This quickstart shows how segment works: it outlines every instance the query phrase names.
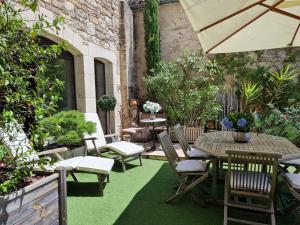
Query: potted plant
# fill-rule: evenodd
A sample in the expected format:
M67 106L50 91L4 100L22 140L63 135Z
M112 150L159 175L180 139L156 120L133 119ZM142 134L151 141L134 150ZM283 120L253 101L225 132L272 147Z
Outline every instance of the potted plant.
M155 69L153 73L146 78L146 83L149 91L149 95L153 96L164 109L169 126L173 126L179 123L184 126L184 132L186 137L189 142L193 142L200 135L207 120L212 120L216 118L220 111L221 107L217 100L217 98L220 88L223 83L223 75L215 61L204 58L200 52L191 52L187 51L178 59L168 62L161 62ZM173 141L177 141L175 133L171 128L170 130L170 135Z
M145 112L150 112L150 119L155 119L156 117L156 113L157 113L161 110L161 106L157 103L149 101L145 101L147 102L143 105L143 110L144 108Z
M251 130L254 126L254 119L251 113L250 113L233 112L223 119L223 123L226 128L232 130L233 132L233 138L235 142L244 143L248 143L251 138Z
M116 105L116 100L114 96L104 95L97 100L97 104L98 108L104 112L108 113L108 115L107 120L109 133L111 133L110 115L110 111L113 111L115 109Z

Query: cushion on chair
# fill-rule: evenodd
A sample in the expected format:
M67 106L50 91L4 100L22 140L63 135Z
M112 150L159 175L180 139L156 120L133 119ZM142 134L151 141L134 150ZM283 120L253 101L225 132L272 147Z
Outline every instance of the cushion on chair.
M207 163L202 161L196 160L182 160L177 163L176 170L178 172L205 172L207 169Z
M63 167L67 170L71 170L76 169L81 171L95 173L104 174L108 174L111 170L114 163L114 160L105 158L90 156L84 156L86 157L78 156L80 157L76 157L65 160L60 161L56 163L55 164L56 167Z
M80 157L76 157L60 161L57 162L53 165L56 167L63 167L67 170L71 170L75 169L78 164L78 162L82 160L83 156L78 156Z
M234 189L258 191L263 191L267 190L269 193L271 190L271 184L269 176L265 173L250 172L240 171L233 171L231 175L231 187Z
M285 174L290 185L294 188L300 190L300 174L288 173Z
M128 156L140 153L144 151L144 148L141 146L134 144L130 142L122 141L119 142L111 143L107 145L107 149L108 148L119 154L123 156Z
M283 164L288 164L300 166L300 158L296 159L293 159L283 162Z
M89 138L91 137L95 137L96 139L96 148L99 149L105 148L106 144L107 144L105 139L101 124L97 113L84 113L85 119L87 121L94 122L96 125L96 132L90 135L86 134L85 137ZM94 149L94 145L92 141L90 140L86 140L85 143L87 150L92 150Z
M97 173L104 174L109 174L113 166L114 162L114 160L112 159L97 157L89 156L84 156L77 164L76 169L82 171Z
M202 151L197 149L191 148L191 149L187 151L187 155L191 158L209 158L209 155L206 153Z

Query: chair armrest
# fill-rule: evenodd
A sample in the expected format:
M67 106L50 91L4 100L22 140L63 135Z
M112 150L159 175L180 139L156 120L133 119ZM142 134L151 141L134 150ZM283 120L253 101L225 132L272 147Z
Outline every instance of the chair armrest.
M92 141L98 139L95 137L84 137L83 139L84 141L91 140Z
M40 152L36 153L39 155L37 156L48 155L58 153L65 152L69 150L69 149L65 147L60 147L62 148L57 148L53 149Z
M118 137L120 135L113 133L115 134L110 134L104 135L105 138L109 138Z
M104 138L109 138L113 141L111 142L117 142L119 138L119 135L115 134L107 134L109 135L104 135Z
M49 150L43 151L38 153L38 156L50 155L52 154L57 157L57 159L61 160L65 160L64 159L59 153L65 152L69 150L69 149L65 147L60 147L62 148L57 148Z

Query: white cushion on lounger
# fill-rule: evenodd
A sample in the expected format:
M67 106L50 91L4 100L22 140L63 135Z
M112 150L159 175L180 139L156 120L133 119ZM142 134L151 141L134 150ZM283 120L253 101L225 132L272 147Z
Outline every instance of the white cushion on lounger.
M259 191L263 191L267 190L267 192L271 192L271 188L270 179L268 175L264 173L251 172L239 171L233 171L231 177L231 187L235 189L242 189L240 190L246 189L250 190L255 188L255 190Z
M111 170L114 163L114 160L105 158L90 156L86 156L84 157L76 157L61 161L60 161L54 164L58 167L60 166L64 167L67 170L71 170L75 169L81 171L95 173L108 174Z
M67 170L71 170L75 169L78 164L82 159L84 157L80 156L78 157L76 157L60 161L56 162L54 165L54 166L59 167L63 167Z
M209 156L208 154L202 151L197 149L191 148L191 149L187 151L187 155L192 158L208 158Z
M297 159L292 159L284 162L284 164L286 164L299 165L300 167L300 159L299 158Z
M207 167L207 163L202 161L196 160L183 160L178 162L176 168L177 172L202 172L206 171Z
M300 174L288 173L285 174L288 180L288 181L293 188L300 190Z
M141 146L129 142L123 141L119 141L121 142L116 142L108 144L107 147L112 150L116 152L121 155L126 156L132 155L140 153L144 151L144 148Z
M105 174L109 174L113 166L114 162L114 160L112 159L97 157L90 156L86 156L80 161L79 161L77 166L76 167L77 170L91 172Z

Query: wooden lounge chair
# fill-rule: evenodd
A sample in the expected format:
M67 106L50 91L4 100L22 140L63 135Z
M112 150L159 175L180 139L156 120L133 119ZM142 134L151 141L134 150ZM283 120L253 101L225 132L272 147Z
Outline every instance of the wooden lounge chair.
M184 135L184 132L182 126L179 124L178 124L174 127L176 135L178 139L180 145L184 153L187 158L196 159L205 159L203 160L209 159L210 156L206 153L200 150L194 148L189 145Z
M238 223L262 225L266 223L259 223L256 221L250 221L246 219L237 218L228 216L229 209L233 208L243 210L247 212L266 213L270 215L270 220L272 225L276 225L274 210L274 205L273 201L277 179L278 171L278 160L282 156L278 154L245 152L231 150L226 152L228 155L228 168L225 185L224 219L224 225L227 225L228 221L238 222Z
M209 163L199 160L180 160L180 159L176 152L169 136L166 131L164 131L157 136L161 144L163 150L167 158L172 169L179 181L179 186L175 194L165 201L168 203L172 202L184 194L188 192L193 188L209 177L208 171Z
M129 142L123 141L116 141L116 137L119 135L114 134L104 135L100 121L97 113L84 113L86 120L96 123L96 132L91 135L86 135L85 139L85 143L87 152L94 151L101 153L101 150L105 149L109 149L117 155L117 159L121 160L123 172L127 171L126 170L125 163L137 159L140 161L140 166L142 166L142 154L144 151L144 147ZM107 144L105 137L106 138L111 138L114 143Z
M115 160L111 159L89 156L81 156L68 159L64 160L60 154L68 150L67 148L59 148L51 150L43 151L38 153L31 148L29 141L26 135L23 131L21 127L17 128L8 132L0 128L0 143L3 143L11 152L13 156L17 156L19 153L22 157L26 157L25 161L26 160L38 160L42 156L51 155L56 157L59 161L50 166L48 166L45 170L52 171L58 168L63 168L69 173L70 173L75 181L78 182L78 180L75 175L75 173L85 173L96 174L98 178L99 186L99 192L100 196L103 196L103 191L105 179L109 183L109 175Z

